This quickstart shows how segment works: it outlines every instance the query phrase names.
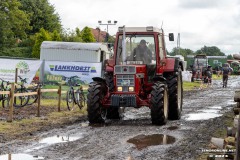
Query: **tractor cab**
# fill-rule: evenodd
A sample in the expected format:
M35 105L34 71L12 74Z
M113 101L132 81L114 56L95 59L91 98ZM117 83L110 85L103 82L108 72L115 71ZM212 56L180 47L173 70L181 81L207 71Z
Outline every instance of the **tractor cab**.
M192 82L196 80L203 80L205 71L207 70L208 64L208 59L206 55L204 54L199 54L194 57L194 61L192 67L192 80L191 80Z
M155 39L153 34L149 35L143 33L139 34L135 33L136 34L127 34L126 37L126 49L124 58L122 54L123 50L122 41L123 35L119 35L118 40L116 56L116 65L133 65L137 67L138 68L142 65L142 69L146 68L148 78L146 79L151 82L151 77L153 77L156 69L156 48Z

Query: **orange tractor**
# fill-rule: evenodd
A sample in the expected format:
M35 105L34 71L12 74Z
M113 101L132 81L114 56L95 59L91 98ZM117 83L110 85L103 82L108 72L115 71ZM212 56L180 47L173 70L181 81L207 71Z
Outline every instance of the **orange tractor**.
M95 76L89 86L87 98L87 104L88 118L90 123L104 123L106 119L121 119L121 112L127 107L139 108L145 106L150 108L152 124L157 125L162 125L166 123L168 119L173 120L177 120L181 118L182 104L182 77L181 72L183 68L182 62L177 58L171 58L167 57L165 42L165 36L163 30L153 27L119 27L119 31L117 33L114 48L114 53L113 58L105 61L104 78ZM170 41L174 41L174 34L170 32L168 36ZM146 45L142 48L140 47Z

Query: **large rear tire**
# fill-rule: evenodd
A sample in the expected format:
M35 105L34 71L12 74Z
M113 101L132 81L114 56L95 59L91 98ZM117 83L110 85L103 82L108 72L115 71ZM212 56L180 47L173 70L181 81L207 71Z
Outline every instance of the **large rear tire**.
M182 76L182 72L180 68L177 75L173 75L169 76L167 80L169 96L169 119L172 120L179 120L181 117L182 106L183 100Z
M158 82L154 84L152 88L151 95L150 105L151 109L151 114L152 124L157 125L162 125L166 124L168 117L168 93L166 85L160 82Z
M88 118L89 122L93 124L94 123L104 123L106 117L107 111L105 108L104 109L102 104L103 102L104 96L105 96L107 92L107 88L106 84L98 82L92 82L89 86L87 98L87 104Z

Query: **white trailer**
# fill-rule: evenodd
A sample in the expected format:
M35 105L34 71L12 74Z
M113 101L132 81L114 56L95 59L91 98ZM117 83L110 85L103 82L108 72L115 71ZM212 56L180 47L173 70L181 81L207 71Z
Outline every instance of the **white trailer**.
M40 71L40 81L43 82L44 76L45 61L50 61L71 62L81 62L86 63L84 62L91 63L102 63L103 66L103 64L104 60L109 58L110 50L109 52L107 44L101 43L90 43L70 42L64 42L48 41L44 41L41 46L40 54L40 58L43 62Z

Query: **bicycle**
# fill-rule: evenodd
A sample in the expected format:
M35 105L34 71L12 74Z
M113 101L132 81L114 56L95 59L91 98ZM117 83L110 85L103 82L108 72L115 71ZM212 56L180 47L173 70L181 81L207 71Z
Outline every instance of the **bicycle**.
M78 76L71 76L73 77L69 77L68 84L70 87L68 91L67 92L66 100L68 109L70 111L74 109L74 106L76 103L81 110L85 104L85 97L83 91L83 89L81 85L77 84L72 80ZM75 91L74 92L74 87L75 85L77 86L81 86Z
M10 95L6 94L1 94L0 97L0 101L2 101L2 107L4 108L8 108L9 106L10 99ZM2 91L10 91L10 88L8 87L10 83L9 81L6 81L1 78L0 79L1 80L0 89Z
M29 98L27 105L32 105L32 104L37 102L38 96L39 95L30 95ZM38 88L42 88L43 85L41 83L37 83L37 85L35 85L31 88L26 89L30 92L37 92L38 90Z
M28 103L30 96L18 96L14 98L14 103L12 104L16 107L23 107L28 104ZM22 77L18 76L21 82L20 83L20 88L17 88L16 86L14 93L24 93L29 92L25 86L26 85L23 85L27 83L26 78L23 79Z

